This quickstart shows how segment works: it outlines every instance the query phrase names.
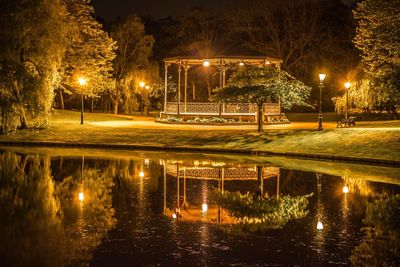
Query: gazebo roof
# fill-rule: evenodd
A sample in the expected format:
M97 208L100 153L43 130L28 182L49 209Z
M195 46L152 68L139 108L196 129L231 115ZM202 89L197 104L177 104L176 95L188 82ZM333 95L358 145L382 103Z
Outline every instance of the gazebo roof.
M207 58L196 57L186 56L180 56L172 57L164 59L165 64L177 64L182 63L180 64L195 65L203 65L205 61L209 62L209 65L219 66L234 63L242 63L248 65L270 65L268 64L280 65L282 62L282 60L270 57L262 56L256 56L237 55L233 56L215 56Z

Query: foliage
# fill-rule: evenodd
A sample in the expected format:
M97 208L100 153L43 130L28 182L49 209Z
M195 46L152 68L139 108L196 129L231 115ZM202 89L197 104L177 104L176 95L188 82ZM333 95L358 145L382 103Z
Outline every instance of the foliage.
M245 70L236 72L229 80L227 86L216 92L215 99L220 101L233 102L256 103L259 105L270 102L276 102L280 99L281 103L284 108L289 109L296 105L309 105L304 101L308 98L311 88L305 85L300 81L296 79L285 71L270 67L263 68L257 67L247 67Z
M365 66L365 70L371 82L377 106L383 106L391 110L396 114L396 110L399 106L400 102L400 24L400 0L394 0L386 1L382 0L365 0L357 5L354 15L358 22L354 42L356 46L361 52L362 59Z
M285 71L272 67L252 67L250 66L245 69L237 72L231 76L226 87L219 89L214 96L214 100L220 101L231 102L256 103L258 106L258 114L257 118L258 124L258 131L262 132L262 126L263 114L262 107L264 103L273 102L278 102L279 99L283 108L290 109L295 105L308 105L305 101L310 94L311 88L305 85L300 81L296 79Z
M112 62L115 57L115 51L116 47L115 43L103 29L101 24L94 19L94 10L90 3L90 0L67 0L66 2L69 15L69 26L72 32L69 37L71 38L71 43L64 57L61 71L62 75L62 87L66 92L79 94L82 93L89 96L96 96L100 93L106 90L112 90L115 85L112 75L113 67ZM84 86L80 86L77 80L81 77L85 78L88 83Z
M67 12L63 1L59 0L52 1L48 0L8 1L2 0L0 12L0 98L2 125L3 132L9 132L17 128L40 127L46 125L50 115L50 111L53 100L53 91L59 81L59 71L61 60L68 45L67 37L69 30L66 19Z
M144 89L139 87L139 82L143 81L153 89L160 79L158 75L158 65L150 60L152 53L154 42L153 36L146 34L143 22L137 15L129 16L125 19L114 24L112 30L111 36L117 43L118 48L116 53L116 57L114 61L114 74L116 81L116 90L109 93L114 105L114 113L118 113L118 105L121 100L124 100L125 108L130 114L130 107L138 105L134 105L141 100L144 101L149 99L137 99L144 96L148 92L143 92Z
M195 117L195 118L191 120L187 120L188 123L235 123L235 120L233 119L227 119L220 117L209 117L205 118Z
M163 119L159 119L162 121L171 122L182 122L183 120L184 119L173 116L167 116L167 117Z
M312 194L294 197L288 196L280 196L279 199L271 198L266 195L260 199L255 197L249 192L243 195L239 192L225 192L223 193L215 191L213 195L219 205L228 210L229 214L234 217L238 224L232 226L241 230L254 231L281 228L291 220L302 218L308 214L307 205L308 207L308 199Z
M358 266L400 266L400 233L399 229L400 221L400 195L391 196L385 195L381 195L379 198L368 204L365 217L363 222L366 226L364 230L365 235L362 241L362 243L355 248L350 259L353 265Z

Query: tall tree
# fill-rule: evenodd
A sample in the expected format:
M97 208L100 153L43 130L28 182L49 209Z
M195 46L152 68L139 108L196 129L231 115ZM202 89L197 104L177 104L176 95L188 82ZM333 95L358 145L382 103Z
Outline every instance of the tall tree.
M116 41L118 48L116 54L117 55L114 61L114 74L116 81L116 90L110 92L110 96L113 103L113 110L115 115L118 111L122 96L128 106L124 108L129 110L132 105L132 99L135 93L139 93L142 88L138 84L143 81L148 85L157 83L159 79L158 76L158 65L150 59L152 53L154 42L153 35L146 35L144 25L138 16L132 15L117 23L113 26L111 36Z
M354 12L354 16L358 20L358 24L354 41L355 45L361 52L362 59L365 66L365 70L371 81L377 106L382 106L392 111L397 119L397 110L400 104L400 7L400 0L366 0L358 4Z
M62 58L68 45L67 37L69 29L66 19L67 13L63 0L18 0L12 1L0 0L0 83L1 127L3 132L18 128L37 127L42 127L46 125L49 117L54 93L53 88L57 86L59 79L59 70Z
M97 96L106 90L112 90L115 86L113 76L113 67L112 63L115 56L115 51L116 47L115 43L103 29L101 24L94 19L94 10L89 0L66 0L69 16L71 21L69 26L73 29L74 34L70 36L72 42L63 59L61 97L63 92L82 94L89 96ZM83 87L79 85L78 80L82 76L88 83Z
M305 85L286 72L273 67L267 67L263 68L257 67L247 67L244 71L239 71L230 78L226 87L221 88L216 92L215 99L219 101L232 102L257 103L258 109L257 123L259 132L263 131L262 125L263 113L263 104L280 100L283 107L290 110L295 105L309 105L305 102L310 94L311 88Z

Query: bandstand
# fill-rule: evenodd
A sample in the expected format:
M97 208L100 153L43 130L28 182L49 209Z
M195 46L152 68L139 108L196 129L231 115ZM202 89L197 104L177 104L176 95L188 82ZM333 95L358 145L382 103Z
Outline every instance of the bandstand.
M268 57L250 56L226 56L222 57L214 57L205 59L196 57L175 57L164 59L165 66L164 103L163 111L159 114L161 119L171 116L176 116L185 119L191 119L197 117L220 117L234 119L240 121L257 122L257 105L253 103L227 103L195 102L195 92L192 93L192 99L189 99L188 88L189 69L195 66L201 66L205 68L215 67L219 78L219 87L224 87L226 84L228 71L233 71L248 66L273 67L280 68L282 60ZM279 100L277 103L266 103L263 108L264 114L263 121L270 123L287 121L286 117L281 111L281 105ZM171 94L168 90L168 68L175 64L177 68L177 92L174 97L174 101L170 101Z

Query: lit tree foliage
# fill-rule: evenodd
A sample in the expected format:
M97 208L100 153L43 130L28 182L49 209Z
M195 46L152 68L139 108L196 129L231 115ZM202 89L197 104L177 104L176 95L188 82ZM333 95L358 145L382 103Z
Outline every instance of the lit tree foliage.
M307 86L286 72L282 70L272 67L246 67L246 69L233 74L229 80L226 87L219 89L214 96L215 100L230 102L257 103L258 109L258 114L257 118L258 122L258 131L262 133L263 103L276 102L280 99L282 106L287 109L291 109L295 105L309 105L305 102L310 93L311 88Z
M158 72L158 66L150 60L152 53L154 42L153 36L146 34L144 26L141 20L138 16L133 15L120 22L115 24L112 30L111 36L116 41L118 48L116 52L116 57L114 61L114 74L116 81L116 90L110 92L110 96L113 103L113 110L115 115L118 111L120 102L123 101L125 105L124 109L129 113L133 110L129 108L136 106L134 93L138 94L139 98L144 96L141 90L144 90L137 85L142 81L149 85L155 84L159 81Z
M115 86L113 76L112 78L113 67L112 62L115 57L115 43L103 29L101 24L94 19L94 10L90 3L90 0L66 0L70 21L69 26L73 31L71 38L71 44L63 59L62 72L62 90L69 93L75 92L79 94L82 93L88 96L97 96L102 92L106 90L112 90ZM87 82L86 86L80 86L78 82L79 76L85 78Z
M0 0L0 82L1 128L3 132L9 132L17 128L42 127L47 124L53 99L53 89L59 82L59 71L61 60L68 45L67 36L68 30L66 20L67 12L62 0L18 0L12 1Z
M260 199L255 197L249 193L243 195L239 192L226 192L222 193L218 192L214 192L214 197L219 205L228 210L231 216L235 218L237 225L232 225L230 230L231 230L241 233L258 231L262 230L282 228L287 223L291 220L305 217L308 213L308 198L313 194L295 197L287 196L282 196L278 199L265 196Z
M358 20L358 24L354 41L356 47L360 50L366 73L371 80L372 86L377 107L382 106L392 111L397 119L397 110L400 104L400 7L400 0L366 0L358 4L353 16Z

